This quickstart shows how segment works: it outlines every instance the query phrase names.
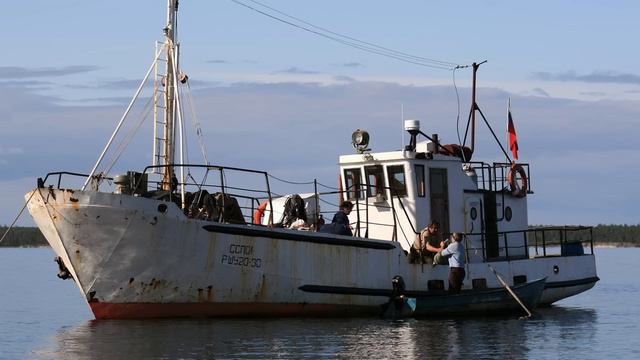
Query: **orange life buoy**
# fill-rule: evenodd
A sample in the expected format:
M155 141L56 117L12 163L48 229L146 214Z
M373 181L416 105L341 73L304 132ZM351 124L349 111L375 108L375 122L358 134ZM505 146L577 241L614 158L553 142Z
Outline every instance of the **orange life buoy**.
M268 202L268 200L260 204L258 208L255 211L253 217L253 223L256 224L261 224L262 222L262 216L263 216L267 206Z
M513 163L507 175L507 179L513 196L521 198L526 196L527 192L528 185L526 173L522 166L519 164ZM518 184L516 173L520 176L520 184Z

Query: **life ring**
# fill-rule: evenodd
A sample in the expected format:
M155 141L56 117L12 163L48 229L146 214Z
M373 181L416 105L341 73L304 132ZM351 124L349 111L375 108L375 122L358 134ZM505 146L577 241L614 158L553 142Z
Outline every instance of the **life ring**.
M509 184L511 191L512 195L519 198L525 197L527 193L528 184L527 179L526 172L520 164L513 163L507 175L507 180ZM516 173L520 175L520 184L518 184Z
M260 204L258 208L255 211L253 217L253 223L256 224L260 225L262 222L262 218L268 204L268 200Z

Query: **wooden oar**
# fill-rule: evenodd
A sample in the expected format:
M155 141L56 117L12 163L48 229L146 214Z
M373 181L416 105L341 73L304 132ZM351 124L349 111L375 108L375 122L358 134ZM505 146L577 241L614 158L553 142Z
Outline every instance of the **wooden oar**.
M502 278L490 264L487 264L488 266L497 278L498 280L506 289L511 295L519 304L526 312L528 314L527 318L531 318L532 314L529 310L524 304L518 297L510 287Z

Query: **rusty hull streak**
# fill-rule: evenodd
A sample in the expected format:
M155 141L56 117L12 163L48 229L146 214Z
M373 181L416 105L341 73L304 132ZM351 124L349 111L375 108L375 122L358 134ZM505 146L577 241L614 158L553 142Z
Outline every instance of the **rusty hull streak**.
M206 261L205 268L207 272L211 272L215 266L217 258L215 257L216 253L216 246L215 248L216 239L212 238L216 235L214 234L210 234L208 241L208 248Z
M163 279L157 279L153 278L150 282L146 283L143 281L140 282L140 287L135 290L140 290L136 294L140 295L156 291L162 291L168 287L168 282ZM129 287L135 289L135 283L132 277L129 281Z
M263 301L267 296L268 295L266 283L266 278L265 274L263 274L260 288L255 297L255 301Z

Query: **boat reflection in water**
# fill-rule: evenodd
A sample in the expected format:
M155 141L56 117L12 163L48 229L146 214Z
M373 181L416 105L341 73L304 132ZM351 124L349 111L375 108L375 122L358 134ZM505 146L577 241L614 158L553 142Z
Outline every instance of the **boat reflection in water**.
M476 358L522 358L557 354L589 341L595 337L597 322L596 311L590 310L551 307L539 309L533 319L519 320L512 317L429 319L389 321L377 319L318 319L311 321L300 319L226 319L142 320L120 321L105 320L91 321L63 330L57 334L52 348L38 351L44 358L63 359L116 359L125 354L131 359L162 358L202 359L207 358L316 358L320 357L343 358L459 358L472 355Z

